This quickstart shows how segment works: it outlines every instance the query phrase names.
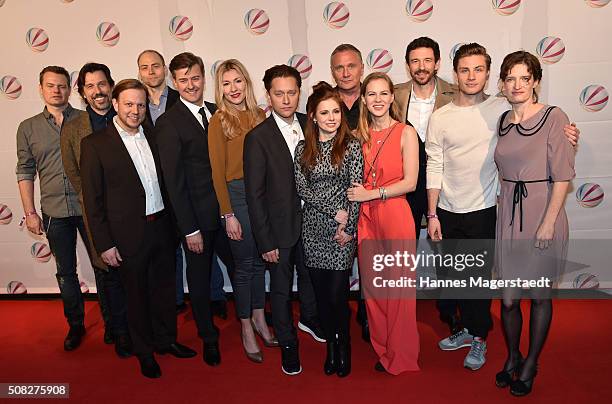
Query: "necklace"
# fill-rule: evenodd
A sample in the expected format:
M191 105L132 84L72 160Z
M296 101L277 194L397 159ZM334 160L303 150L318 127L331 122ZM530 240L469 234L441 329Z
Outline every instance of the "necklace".
M369 170L367 175L366 175L365 179L367 182L371 174L372 180L372 187L376 187L377 182L377 178L376 174L377 170L377 164L378 158L383 147L389 137L391 133L395 127L399 122L397 122L386 129L389 129L384 136L382 142L381 140L377 141L377 144L381 144L376 153L373 160L369 161L366 157L365 160L369 166ZM369 148L371 152L372 146L370 143Z

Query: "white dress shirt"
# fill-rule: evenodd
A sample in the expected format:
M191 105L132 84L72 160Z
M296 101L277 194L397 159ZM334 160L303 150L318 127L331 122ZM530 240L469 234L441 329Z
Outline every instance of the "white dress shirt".
M279 128L288 147L293 160L295 156L295 150L300 140L304 140L304 136L296 114L294 114L292 124L287 123L284 119L279 116L273 111L272 114L276 123Z
M211 112L210 112L203 101L202 106L199 106L188 101L180 97L180 100L184 103L200 124L203 128L204 126L202 118L202 117L199 112L200 108L204 108L206 116L209 122L212 116Z
M408 109L408 120L414 127L422 141L425 142L429 120L434 109L437 93L437 87L434 85L434 90L430 97L423 99L417 97L414 91L414 84L411 91Z
M144 189L146 197L146 209L145 214L148 215L156 213L164 209L163 199L159 185L155 164L151 150L141 125L137 134L133 135L124 130L117 122L117 116L114 116L113 122L132 160Z

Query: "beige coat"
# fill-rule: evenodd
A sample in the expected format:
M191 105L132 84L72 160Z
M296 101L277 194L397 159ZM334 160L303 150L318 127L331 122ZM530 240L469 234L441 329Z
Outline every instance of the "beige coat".
M436 81L437 96L434 107L434 111L452 101L458 91L457 86L449 83L438 77L437 76ZM398 84L394 86L395 100L399 109L401 123L406 121L407 109L411 94L412 88L412 81L409 82Z

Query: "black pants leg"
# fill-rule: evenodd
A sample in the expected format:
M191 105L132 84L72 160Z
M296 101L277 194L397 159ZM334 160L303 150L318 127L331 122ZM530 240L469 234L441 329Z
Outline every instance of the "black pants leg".
M213 259L214 255L211 247L215 245L217 230L202 232L204 247L203 254L196 254L190 251L184 239L183 240L183 246L185 253L187 265L186 275L192 306L192 310L198 331L198 335L207 343L217 342L218 338L218 332L213 322L210 301L210 278Z
M320 320L327 341L333 341L338 336L339 341L348 341L350 338L349 327L350 309L348 305L349 291L349 278L350 274L349 270L334 270L313 268L309 268L310 273L317 302L320 312Z
M298 294L300 305L300 319L309 322L318 323L318 318L319 314L317 308L317 303L309 270L306 268L302 240L300 239L295 247L295 266L297 273L297 280Z
M297 340L296 331L293 322L293 316L291 304L291 294L293 283L294 266L296 250L296 245L292 248L283 248L279 249L279 263L269 265L270 280L271 304L274 330L280 344L284 346L297 344Z

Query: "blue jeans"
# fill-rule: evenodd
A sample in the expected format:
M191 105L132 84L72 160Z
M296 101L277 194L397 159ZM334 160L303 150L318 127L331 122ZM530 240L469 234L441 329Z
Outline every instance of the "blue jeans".
M50 217L43 213L43 226L51 251L55 258L57 271L56 276L64 308L64 314L70 326L80 326L84 324L84 304L76 268L76 254L77 230L86 245L88 245L88 240L82 216L75 216L63 218L56 218ZM104 274L96 273L96 281L103 277L103 286L97 283L97 288L102 287L101 293L107 298L110 315L110 323L114 335L127 334L127 316L125 296L117 270L112 269L108 272L94 267L94 271L104 272Z
M215 253L213 260L213 265L211 273L211 301L225 301L226 299L225 293L223 289L224 283L224 279L222 270L219 264L217 255ZM176 284L177 288L176 293L176 304L180 305L184 303L183 265L183 253L182 248L180 245L176 251Z

